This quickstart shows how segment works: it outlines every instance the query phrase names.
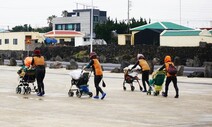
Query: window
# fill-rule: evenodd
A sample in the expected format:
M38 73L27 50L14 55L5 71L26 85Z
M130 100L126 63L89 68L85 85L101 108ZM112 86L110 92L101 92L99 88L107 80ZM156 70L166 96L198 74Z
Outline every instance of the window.
M77 16L80 16L80 14L81 13L77 12Z
M77 24L76 25L76 31L80 31L81 27L80 29L80 23L79 23Z
M105 17L106 17L106 11L100 11L100 16Z
M5 39L5 44L9 44L9 39Z
M0 45L2 45L2 40L0 38Z
M65 30L75 30L74 24L66 24L65 26Z
M95 22L98 22L98 16L95 16L93 17Z
M18 43L18 39L13 39L13 45L17 45Z
M62 25L61 24L57 24L56 26L56 30L62 30Z

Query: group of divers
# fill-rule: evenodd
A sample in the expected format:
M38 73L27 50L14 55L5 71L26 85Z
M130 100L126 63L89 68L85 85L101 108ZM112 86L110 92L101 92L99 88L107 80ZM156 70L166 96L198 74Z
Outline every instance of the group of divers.
M124 78L123 89L126 90L125 83L131 84L131 90L134 91L133 81L137 81L139 84L140 90L147 93L147 95L152 93L156 96L159 95L161 90L162 90L162 86L165 81L165 91L161 93L163 97L168 97L168 91L170 82L173 82L174 87L176 93L175 98L179 98L179 90L177 84L177 73L173 63L169 55L165 56L164 60L164 64L152 74L152 79L149 80L150 67L143 54L137 54L137 61L132 67L124 68ZM103 77L103 71L96 52L91 52L89 55L90 60L88 64L84 66L81 72L76 75L72 76L71 87L68 93L69 96L73 96L75 91L78 97L81 97L83 95L88 95L96 99L104 99L107 94L103 90L100 85L101 80L104 84ZM20 82L16 89L16 93L26 93L26 94L31 92L31 88L29 87L29 83L33 83L34 88L37 93L37 96L41 96L45 95L44 83L43 80L44 80L46 71L45 66L45 60L41 53L40 49L35 49L32 57L26 57L24 61L24 65L18 72L20 78ZM94 84L96 92L94 96L92 92L89 91L87 83L89 79L90 75L85 70L91 68L93 72L94 78ZM137 75L132 75L133 72L138 72L136 68L137 66L140 67L138 71L142 74L141 81L142 79L143 88L139 83ZM34 84L35 79L37 82L37 88ZM73 89L74 84L77 89ZM146 83L149 89L147 90ZM105 87L105 84L102 86Z

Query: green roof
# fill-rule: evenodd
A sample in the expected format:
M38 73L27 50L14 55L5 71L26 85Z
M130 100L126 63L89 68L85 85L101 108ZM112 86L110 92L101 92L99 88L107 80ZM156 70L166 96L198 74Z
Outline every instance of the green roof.
M170 22L156 22L154 23L148 24L137 27L130 29L132 31L140 31L146 29L157 29L172 30L194 30L191 28L180 25Z
M202 30L167 30L163 32L162 31L161 36L199 36L199 35L201 31Z

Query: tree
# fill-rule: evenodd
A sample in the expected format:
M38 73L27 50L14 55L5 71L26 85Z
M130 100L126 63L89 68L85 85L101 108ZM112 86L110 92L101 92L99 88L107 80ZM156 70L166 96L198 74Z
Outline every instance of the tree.
M114 32L118 34L128 34L129 32L129 28L132 28L147 24L147 21L141 18L138 20L137 20L133 18L131 20L130 24L128 25L124 20L119 22L118 23L117 19L114 21L109 18L108 18L106 22L101 24L97 24L94 29L94 31L96 34L96 38L99 39L103 39L109 44L116 42L118 41L116 40L118 40L116 36L114 36Z
M26 32L33 31L33 27L32 29L31 25L25 24L23 26L19 25L20 26L16 26L12 28L11 32Z
M68 12L69 11L66 10L62 11L62 12L61 16L66 17L68 16Z
M49 16L47 19L47 23L48 23L50 28L53 29L53 22L52 24L53 19L57 17L56 15L51 15L53 16Z
M137 20L133 18L132 17L130 24L130 28L135 28L133 27L141 26L147 24L147 21L145 19L141 18L138 20Z
M52 30L50 27L44 27L40 28L35 28L34 30L35 32L44 33L48 32Z
M108 44L110 44L112 37L111 39L111 34L113 30L114 21L110 20L110 18L108 18L106 22L102 24L97 24L95 27L94 31L96 34L96 38L100 39L104 39Z
M12 28L11 32L20 32L24 31L24 27L20 25L18 26L16 26Z

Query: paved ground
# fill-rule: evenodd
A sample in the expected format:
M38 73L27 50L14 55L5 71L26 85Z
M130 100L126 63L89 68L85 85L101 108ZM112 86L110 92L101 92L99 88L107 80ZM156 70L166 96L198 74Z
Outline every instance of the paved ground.
M180 99L174 99L174 89L171 83L168 99L161 96L148 96L144 93L140 92L136 83L135 86L136 88L134 92L129 91L129 85L127 85L127 91L122 91L123 74L115 74L107 72L104 72L104 79L108 86L104 90L107 94L105 100L96 100L92 98L85 97L81 98L73 97L68 97L67 91L68 93L71 78L68 74L70 71L63 69L54 70L48 68L45 80L46 94L44 97L38 97L33 93L26 95L16 94L15 89L18 84L18 78L17 71L19 67L0 66L0 80L1 78L0 87L0 125L6 127L62 127L75 126L80 127L84 126L91 127L162 127L212 127L212 78L196 78L178 77L178 83L180 91ZM93 77L91 77L89 82L91 91L94 92Z

